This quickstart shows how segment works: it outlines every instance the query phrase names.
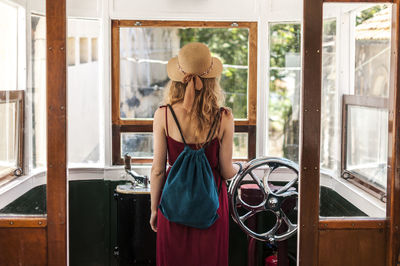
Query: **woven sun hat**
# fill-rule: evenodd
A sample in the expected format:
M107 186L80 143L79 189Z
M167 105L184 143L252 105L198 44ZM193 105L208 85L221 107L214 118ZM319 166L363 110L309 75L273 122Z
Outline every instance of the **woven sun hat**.
M167 70L168 76L171 80L176 81L184 82L184 78L189 74L194 74L200 77L205 78L211 78L218 77L222 72L223 66L220 60L216 57L212 57L208 47L205 44L197 42L193 42L183 46L180 50L177 56L170 59L167 65Z
M219 76L222 72L223 66L220 60L216 57L212 57L208 47L204 44L198 42L195 42L184 45L180 50L177 56L170 59L167 65L167 69L168 77L172 80L181 82L187 84L184 97L183 106L187 111L191 111L195 96L195 90L199 91L203 88L203 84L200 78L214 78Z

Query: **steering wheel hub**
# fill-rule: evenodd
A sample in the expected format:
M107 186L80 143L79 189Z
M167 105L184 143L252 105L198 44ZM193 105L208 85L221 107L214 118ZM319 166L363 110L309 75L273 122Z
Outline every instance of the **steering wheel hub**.
M278 205L278 199L275 197L270 197L268 200L268 205L271 209L275 209Z

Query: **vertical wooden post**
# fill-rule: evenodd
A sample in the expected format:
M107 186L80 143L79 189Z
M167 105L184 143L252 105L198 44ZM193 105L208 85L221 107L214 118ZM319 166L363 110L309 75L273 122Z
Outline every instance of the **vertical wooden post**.
M389 100L389 117L388 160L387 207L388 230L387 243L387 265L397 265L400 248L400 237L399 233L400 221L400 62L399 58L400 40L400 24L399 20L400 12L400 1L397 0L392 8L392 31L390 65L390 77Z
M319 168L320 164L320 150L321 98L321 79L322 29L323 21L322 17L323 5L323 0L303 0L303 25L302 36L303 40L302 69L301 111L300 128L300 175L299 190L300 194L299 201L298 242L298 265L303 266L310 266L318 264L318 234L319 212L320 172Z
M67 182L66 178L67 170L67 126L66 109L67 105L66 100L66 15L66 0L46 0L46 24L47 56L47 164L47 214L48 224L47 228L48 258L48 265L62 266L67 264L66 227L66 188Z

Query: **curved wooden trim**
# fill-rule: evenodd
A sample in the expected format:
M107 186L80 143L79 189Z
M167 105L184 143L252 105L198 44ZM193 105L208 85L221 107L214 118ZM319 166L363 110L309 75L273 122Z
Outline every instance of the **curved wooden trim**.
M22 217L8 216L6 217L0 217L0 228L7 228L14 227L12 228L19 227L31 227L29 228L36 227L46 227L47 225L47 218L43 216L44 217L33 217L27 218L29 217Z

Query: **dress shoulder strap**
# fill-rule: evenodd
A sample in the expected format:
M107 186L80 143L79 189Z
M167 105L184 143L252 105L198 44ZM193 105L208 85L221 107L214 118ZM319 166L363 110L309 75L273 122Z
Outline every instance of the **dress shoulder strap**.
M169 104L167 105L170 110L173 117L176 123L181 136L184 144L187 145L182 132L181 128L175 113L171 105Z

